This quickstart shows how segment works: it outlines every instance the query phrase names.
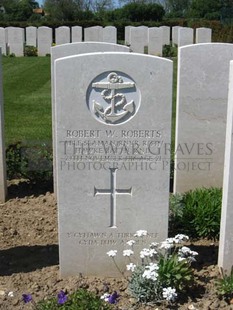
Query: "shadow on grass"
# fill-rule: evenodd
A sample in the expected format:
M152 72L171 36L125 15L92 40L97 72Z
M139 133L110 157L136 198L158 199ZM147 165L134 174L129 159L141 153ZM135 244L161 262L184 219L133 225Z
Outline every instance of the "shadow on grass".
M0 250L0 276L9 276L15 273L25 273L33 271L58 264L59 262L58 249L58 245L54 244L53 245L37 246L39 245L33 246L21 246L3 250Z
M13 199L17 197L19 198L23 198L27 196L31 196L38 197L38 196L46 194L48 192L53 192L53 184L52 180L50 181L43 181L31 182L28 180L13 180L9 182L8 189L8 199Z

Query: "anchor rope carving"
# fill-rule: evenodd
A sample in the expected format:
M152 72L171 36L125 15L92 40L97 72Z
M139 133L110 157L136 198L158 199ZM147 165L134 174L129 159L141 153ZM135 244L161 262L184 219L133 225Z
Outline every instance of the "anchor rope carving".
M111 123L113 124L124 118L128 114L129 117L134 113L135 109L135 104L133 100L127 102L126 96L122 93L118 93L115 91L122 89L134 88L136 83L130 82L123 82L122 77L118 75L114 72L111 72L107 78L107 82L97 82L92 84L92 87L100 89L102 88L101 95L106 102L109 102L107 107L102 106L100 103L93 99L94 110L95 114L103 119L107 123Z

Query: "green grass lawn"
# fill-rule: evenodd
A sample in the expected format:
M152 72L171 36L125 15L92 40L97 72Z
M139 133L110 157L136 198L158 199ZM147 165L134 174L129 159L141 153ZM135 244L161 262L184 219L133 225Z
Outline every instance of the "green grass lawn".
M25 144L33 144L37 141L38 143L51 140L52 135L51 104L50 62L50 57L3 57L3 87L4 95L5 117L5 125L6 145L19 141L27 142ZM173 122L172 131L172 140L174 144L175 118L176 72L177 63L175 59L174 63L173 92L173 109L172 118Z
M4 102L5 124L6 145L19 141L24 141L27 143L34 143L34 141L43 141L51 140L52 135L51 116L51 94L50 71L50 57L2 57L3 67L3 88Z

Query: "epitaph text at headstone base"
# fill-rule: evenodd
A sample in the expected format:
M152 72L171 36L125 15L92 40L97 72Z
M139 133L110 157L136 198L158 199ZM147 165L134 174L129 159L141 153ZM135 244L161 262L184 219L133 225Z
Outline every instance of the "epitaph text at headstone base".
M149 234L144 243L140 240L136 250L155 240L159 241L167 236L168 222L169 174L170 153L165 151L165 145L170 143L172 75L172 62L155 57L126 53L96 53L58 59L55 64L56 153L57 163L57 191L59 214L59 234L60 266L62 275L83 274L92 275L120 276L106 252L113 249L118 250L119 255L115 258L120 268L124 268L126 262L122 254L126 241L134 238L134 233L140 229L145 229ZM143 68L143 75L138 68L139 62ZM77 72L83 72L82 80Z
M227 107L229 67L229 63L233 58L233 44L209 43L205 44L196 44L180 48L178 56L179 61L178 66L178 79L177 83L178 91L177 101L176 124L174 180L174 192L183 192L200 187L222 187L224 159Z
M6 167L5 149L5 145L4 126L4 114L3 99L3 95L2 76L2 58L1 47L0 49L0 203L4 203L6 201L7 193L7 186Z
M52 107L52 112L53 134L53 166L54 188L54 192L56 197L56 159L55 138L56 140L55 133L55 118L54 97L55 99L54 92L54 63L56 59L73 55L83 54L87 53L98 52L103 52L107 51L116 52L128 52L130 51L128 47L121 45L108 43L98 42L75 42L77 43L67 44L56 46L51 48L51 85Z
M231 61L230 64L229 92L228 100L226 133L225 154L223 186L223 195L222 204L220 233L218 261L218 265L223 268L224 272L226 271L229 276L233 265L233 230L232 226L233 210L233 171L233 114L233 61Z

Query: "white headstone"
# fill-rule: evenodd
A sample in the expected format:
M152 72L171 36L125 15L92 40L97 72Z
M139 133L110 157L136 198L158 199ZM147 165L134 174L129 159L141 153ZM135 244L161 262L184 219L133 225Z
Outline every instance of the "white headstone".
M160 241L167 237L168 225L169 171L169 160L161 148L161 158L157 155L164 142L170 144L172 87L172 62L158 57L128 53L93 53L59 59L55 63L56 144L58 171L59 247L61 276L65 276L77 274L103 276L120 276L112 260L106 255L107 251L117 249L119 254L116 259L118 266L123 269L126 262L122 254L125 242L134 238L135 230L144 229L149 233L145 246L154 239ZM138 68L138 63L143 67L143 75ZM137 253L138 246L134 248Z
M140 26L136 28L143 30L144 33L143 34L144 42L144 46L148 46L148 28L149 30L148 26Z
M130 29L133 27L131 26L126 26L125 29L125 45L130 45Z
M3 100L3 96L2 77L2 62L1 47L0 49L0 203L4 203L6 201L7 191L6 171L6 166L5 151L5 147L4 128L4 115Z
M148 50L148 54L158 56L162 56L163 40L163 31L160 26L160 28L156 27L151 27L153 28L149 28L149 39Z
M170 27L168 26L160 26L160 27L162 30L163 41L163 45L170 45Z
M26 27L26 45L28 46L32 46L37 47L37 28L33 26L28 26L30 27Z
M103 28L103 42L111 43L116 44L117 42L117 31L116 27L112 26L108 26Z
M130 30L130 47L133 52L138 53L144 53L144 47L146 46L145 41L145 30L144 28L136 27L131 27Z
M88 42L89 41L99 42L103 42L103 27L99 26L92 26L94 27L89 27L84 29L84 41Z
M173 26L172 29L172 44L174 45L178 45L178 30L183 27L179 26Z
M212 29L208 28L197 28L196 31L196 43L211 43L212 39L211 36L212 38Z
M178 29L178 47L181 47L187 45L193 44L194 36L194 30L191 28L187 27L183 27Z
M62 26L55 29L55 41L56 45L60 45L63 44L70 43L70 28L66 26Z
M72 43L77 42L82 42L82 27L80 26L73 26L71 30L72 36Z
M15 54L15 56L24 56L24 40L25 42L24 34L24 30L23 28L15 27L7 27L8 45L10 54Z
M51 86L52 108L52 112L53 134L53 165L54 187L54 191L56 196L56 162L55 157L56 159L55 141L56 137L55 136L55 124L54 91L54 65L55 61L59 58L75 55L97 52L103 52L107 51L116 52L128 52L130 51L128 47L121 45L99 42L83 42L77 43L66 44L57 46L51 48Z
M8 54L6 52L6 37L5 28L0 27L0 47L2 51L2 54L4 55Z
M221 218L220 235L219 246L218 265L223 268L224 272L226 270L229 275L233 264L233 229L232 225L233 213L233 60L230 63L230 73L229 92L227 114L226 136L225 149L225 158L224 171L223 188L222 209Z
M233 44L213 43L198 44L180 48L178 57L179 61L178 68L178 79L177 83L178 87L177 93L176 132L174 187L174 192L183 192L200 187L222 187L224 158L228 89L229 63L233 56Z
M48 27L44 26L42 26L38 28L38 56L45 56L48 54L50 54L50 50L52 45L52 29Z

